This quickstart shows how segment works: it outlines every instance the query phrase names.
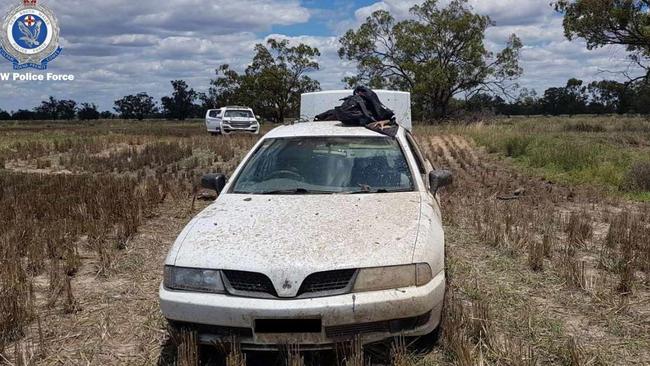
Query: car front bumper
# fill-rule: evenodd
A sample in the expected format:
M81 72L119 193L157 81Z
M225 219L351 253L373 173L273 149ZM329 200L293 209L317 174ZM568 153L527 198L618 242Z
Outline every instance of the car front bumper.
M201 343L210 343L222 338L230 339L233 334L238 337L243 349L249 350L276 349L283 345L292 344L301 345L303 349L329 349L336 343L356 337L363 344L377 342L398 334L406 336L418 336L428 334L438 326L440 321L445 290L444 272L440 272L429 284L419 287L348 294L328 297L297 299L267 299L236 297L228 295L172 291L160 286L160 304L163 315L174 324L197 329Z
M249 126L240 127L238 126L234 126L227 124L223 124L219 127L224 133L239 132L258 133L260 128L260 124L252 124Z

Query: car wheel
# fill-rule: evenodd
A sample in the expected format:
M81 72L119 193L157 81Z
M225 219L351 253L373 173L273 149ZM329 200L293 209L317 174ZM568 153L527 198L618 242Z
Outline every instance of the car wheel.
M213 136L218 136L221 134L218 132L211 132L209 133Z

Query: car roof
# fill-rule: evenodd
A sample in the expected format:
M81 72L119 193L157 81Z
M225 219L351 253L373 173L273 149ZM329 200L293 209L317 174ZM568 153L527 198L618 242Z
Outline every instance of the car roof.
M251 110L251 108L250 107L240 106L224 106L226 107L222 107L222 109L234 109L247 110Z
M326 136L349 136L372 137L386 137L386 136L361 126L347 126L338 121L319 121L317 122L302 122L281 126L274 129L267 134L265 138L307 137Z

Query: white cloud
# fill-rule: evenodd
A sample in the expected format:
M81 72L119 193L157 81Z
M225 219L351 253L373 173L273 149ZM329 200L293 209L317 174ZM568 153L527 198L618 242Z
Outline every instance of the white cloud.
M293 42L303 42L319 48L322 55L319 60L322 69L310 75L320 81L323 89L342 88L341 78L354 74L356 65L338 58L338 39L343 32L362 23L376 9L387 9L399 20L409 18L409 8L422 1L406 0L385 0L357 9L344 0L338 0L335 7L317 9L307 7L298 0L169 0L165 2L150 0L50 0L46 3L58 16L62 31L63 54L49 66L52 73L74 73L78 79L72 83L3 83L0 89L0 108L12 110L32 107L48 95L98 103L102 109L112 109L112 101L126 94L145 91L158 98L171 92L170 79L184 79L196 90L206 90L217 66L226 62L240 72L250 62L255 44L263 42L270 37L286 38ZM624 49L612 47L589 52L581 41L569 42L564 38L560 16L554 13L546 0L468 0L475 10L492 18L497 24L486 32L486 41L489 48L496 51L503 47L510 34L517 33L525 44L521 61L525 72L519 82L521 86L537 89L541 95L546 87L562 85L572 76L588 80L615 77L604 70L624 70L629 66ZM327 29L330 34L288 36L273 33L274 27L306 24L300 27L307 33ZM1 61L0 72L11 71L9 62ZM440 0L443 5L450 0Z
M158 98L170 92L170 79L186 79L195 89L206 90L218 64L229 63L240 70L250 59L254 44L264 40L255 33L269 32L273 26L284 26L308 22L312 13L297 0L222 0L214 1L192 0L159 1L149 0L51 0L46 3L57 16L62 30L61 44L64 49L63 54L49 66L49 72L75 74L76 80L71 83L12 83L10 88L4 82L0 94L0 107L11 110L34 107L43 96L54 95L58 98L73 98L79 102L91 101L98 103L102 109L112 109L112 101L128 93L146 91ZM0 63L0 72L10 71L10 63ZM33 89L39 90L43 95L35 98Z

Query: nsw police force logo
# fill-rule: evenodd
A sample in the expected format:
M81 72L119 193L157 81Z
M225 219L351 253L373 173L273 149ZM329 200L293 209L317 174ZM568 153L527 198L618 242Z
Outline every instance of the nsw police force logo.
M2 28L0 32L0 55L12 62L15 70L30 68L45 70L49 62L56 58L62 50L59 46L59 29L57 21L53 13L46 7L37 3L38 0L23 0L21 4L10 10L2 23Z

